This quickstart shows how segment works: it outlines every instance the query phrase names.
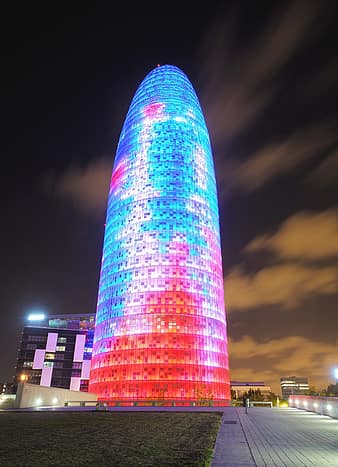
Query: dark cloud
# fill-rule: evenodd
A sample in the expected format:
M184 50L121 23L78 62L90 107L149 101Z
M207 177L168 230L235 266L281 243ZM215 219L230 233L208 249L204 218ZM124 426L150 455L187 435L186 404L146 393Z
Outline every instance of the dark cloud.
M244 336L237 341L230 339L229 344L229 348L231 375L231 380L253 381L264 380L266 384L270 384L274 393L280 393L280 387L278 383L281 376L296 375L309 377L309 383L319 389L326 389L328 378L336 364L338 346L338 342L334 343L326 343L319 340L310 339L300 336L288 336L277 339L269 340L265 342L261 342L249 336Z
M311 1L286 2L281 6L270 6L266 15L262 17L252 35L238 28L244 9L238 6L219 18L206 34L201 47L201 96L213 145L221 196L238 192L250 193L258 190L278 177L289 174L307 164L321 163L320 159L338 143L336 115L311 110L311 102L316 96L318 108L320 97L327 92L327 86L331 86L338 69L336 60L328 59L328 63L319 68L314 65L323 60L316 55L316 60L308 60L307 65L300 66L302 54L310 55L310 50L315 50L325 34L327 26L330 22L330 3ZM249 142L245 144L247 134L253 127L257 129L252 150ZM275 123L266 135L265 128L269 113L273 115L272 119ZM297 125L292 125L293 112L301 114L303 121L298 119ZM246 34L244 45L239 37ZM308 115L304 115L304 109L309 109Z
M245 161L236 163L232 161L224 172L223 180L227 186L227 190L239 190L247 192L251 192L257 190L277 177L288 173L312 159L316 157L324 151L328 149L338 141L337 131L333 125L329 124L297 131L287 136L282 140L264 145L253 154L249 154Z
M324 295L338 295L338 266L329 262L338 257L338 209L330 209L323 212L303 212L295 214L288 219L272 234L261 235L252 240L243 250L244 254L259 253L265 264L253 273L246 272L243 267L236 266L224 279L225 292L225 300L228 306L228 311L244 311L258 307L278 305L280 311L287 310L295 310L310 297ZM271 265L271 259L261 254L269 250L273 255L274 263ZM330 263L325 264L324 259Z
M337 183L338 175L338 149L335 149L335 151L329 154L312 172L307 179L311 184L320 188L322 187L329 186L338 189Z
M291 263L284 263L271 266L266 266L251 274L246 272L238 267L234 268L224 279L224 290L227 307L228 312L237 311L245 311L258 307L278 305L280 311L289 310L296 310L307 298L318 295L333 295L337 294L338 288L338 267L330 266L314 266Z
M322 212L315 212L307 211L295 214L286 220L278 229L275 233L268 235L262 235L252 240L245 248L245 252L255 252L265 250L271 251L280 259L292 260L292 259L305 261L327 259L338 257L338 209L329 209Z
M257 119L271 101L278 88L278 74L290 59L311 35L319 6L317 2L306 2L300 1L288 3L289 8L281 7L276 8L267 23L262 23L262 29L245 49L236 46L237 38L238 11L220 18L209 31L201 48L203 55L201 77L202 88L201 92L209 125L214 143L227 142L238 135Z
M102 213L106 208L107 199L112 169L112 161L107 158L101 158L90 162L86 167L73 167L66 171L56 184L55 195L72 200L74 205L87 212L96 214L98 212Z

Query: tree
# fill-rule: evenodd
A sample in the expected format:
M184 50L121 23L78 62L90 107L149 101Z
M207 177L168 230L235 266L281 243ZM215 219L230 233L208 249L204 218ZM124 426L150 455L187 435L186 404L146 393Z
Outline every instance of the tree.
M326 392L326 396L333 397L338 397L338 383L334 384L330 384L327 388Z
M272 392L269 392L269 393L266 400L271 401L273 404L273 406L277 406L277 402L281 402L279 401L281 400L279 396Z
M313 396L317 396L319 395L319 391L313 386L311 386L310 385L309 390L305 391L305 394L308 395Z
M255 390L251 389L250 390L244 393L242 397L242 399L246 398L252 400L259 401L263 401L264 399L264 397L259 389Z

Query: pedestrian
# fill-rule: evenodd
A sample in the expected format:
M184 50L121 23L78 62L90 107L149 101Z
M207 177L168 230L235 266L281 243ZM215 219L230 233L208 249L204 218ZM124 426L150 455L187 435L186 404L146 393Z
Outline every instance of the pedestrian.
M245 411L246 415L248 412L249 400L245 395L243 398L243 406L245 407Z

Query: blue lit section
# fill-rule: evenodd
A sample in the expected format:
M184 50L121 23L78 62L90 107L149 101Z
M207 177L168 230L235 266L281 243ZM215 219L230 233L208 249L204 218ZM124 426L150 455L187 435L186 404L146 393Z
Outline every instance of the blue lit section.
M139 87L132 101L123 126L115 158L109 194L97 309L89 391L99 394L100 399L167 399L187 401L205 397L224 403L230 399L227 341L217 195L213 162L208 132L197 96L187 76L177 67L166 65L156 68L148 74Z

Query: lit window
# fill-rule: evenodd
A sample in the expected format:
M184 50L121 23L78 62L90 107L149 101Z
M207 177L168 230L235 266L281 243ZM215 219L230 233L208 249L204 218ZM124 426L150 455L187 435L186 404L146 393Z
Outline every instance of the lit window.
M43 365L44 368L52 368L53 366L53 364L54 362L45 361Z
M45 355L45 359L48 360L54 360L55 356L55 354L53 353L46 353Z
M66 347L64 346L56 346L56 351L63 351L61 352L65 351Z
M37 344L27 344L26 349L29 350L35 350L37 346Z

